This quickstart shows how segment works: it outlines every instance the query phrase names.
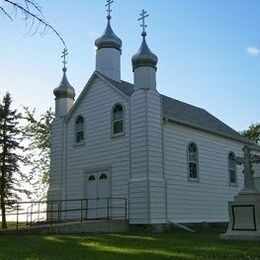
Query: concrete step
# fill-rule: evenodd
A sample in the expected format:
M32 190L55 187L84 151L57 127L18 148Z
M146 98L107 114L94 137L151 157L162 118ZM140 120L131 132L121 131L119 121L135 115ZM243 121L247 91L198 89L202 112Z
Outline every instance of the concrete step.
M82 233L118 233L127 232L129 228L128 220L87 220L89 221L75 222L58 223L51 225L40 225L21 228L18 230L11 229L9 230L0 230L0 235L22 234L59 234Z

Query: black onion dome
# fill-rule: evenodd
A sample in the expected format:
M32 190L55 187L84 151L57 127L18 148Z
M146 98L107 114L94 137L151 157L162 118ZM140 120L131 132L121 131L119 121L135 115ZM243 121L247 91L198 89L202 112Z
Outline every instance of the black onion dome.
M147 66L156 67L158 60L157 56L150 50L146 42L145 37L146 36L143 36L143 40L140 48L136 54L132 57L132 61L133 69L134 69L141 66Z
M60 84L57 88L55 88L53 92L56 98L69 98L74 99L75 95L75 91L73 87L70 84L67 79L66 74L66 68L64 68L63 71L63 76L62 80Z
M102 36L95 41L95 44L98 50L102 48L113 48L117 49L121 51L122 43L121 39L118 37L116 35L113 31L111 27L110 20L109 18L108 20L107 26L105 30L105 31Z

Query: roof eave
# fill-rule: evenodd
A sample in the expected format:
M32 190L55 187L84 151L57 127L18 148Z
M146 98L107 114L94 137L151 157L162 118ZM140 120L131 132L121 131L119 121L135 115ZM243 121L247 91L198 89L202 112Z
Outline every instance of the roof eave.
M249 145L251 146L256 144L251 141L246 139L241 136L241 139L234 136L230 135L220 132L209 129L205 127L201 127L194 124L185 122L180 120L178 120L165 116L163 116L167 121L175 123L186 126L191 127L195 129L203 131L211 134L218 135L218 136L230 139L240 142L240 143Z
M96 78L100 78L101 80L105 82L116 91L122 95L126 100L129 100L129 97L126 95L120 90L110 82L104 77L103 78L102 74L96 71L94 71L92 75L82 91L76 100L72 107L68 113L65 118L65 123L67 123L76 109L87 92L89 88L92 84L92 83Z

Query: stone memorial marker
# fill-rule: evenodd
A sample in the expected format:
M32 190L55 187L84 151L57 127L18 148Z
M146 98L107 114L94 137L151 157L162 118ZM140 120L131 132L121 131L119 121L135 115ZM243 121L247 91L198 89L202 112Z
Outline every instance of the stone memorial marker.
M238 240L260 240L260 190L255 186L254 179L253 163L260 163L260 156L251 154L251 150L248 146L244 146L243 151L243 157L236 157L235 160L238 165L243 165L244 167L243 174L244 172L244 186L242 190L234 197L234 201L229 202L228 206L229 210L229 221L228 228L225 234L221 234L220 237L223 239Z

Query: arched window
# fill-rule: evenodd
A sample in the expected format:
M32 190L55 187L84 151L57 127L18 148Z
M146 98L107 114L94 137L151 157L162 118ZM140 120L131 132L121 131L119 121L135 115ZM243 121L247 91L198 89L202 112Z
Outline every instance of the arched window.
M99 178L101 180L107 179L107 175L104 173L102 173Z
M90 175L88 179L88 181L94 181L95 180L95 176L94 175Z
M188 149L188 179L191 180L198 180L198 152L197 145L193 142L189 144Z
M84 140L84 118L81 116L79 116L76 118L75 131L76 144L79 144L83 142Z
M235 154L232 152L230 152L228 158L229 164L228 162L229 172L229 184L232 185L236 185L237 183L237 171L235 159Z
M112 134L114 135L123 134L124 130L123 112L123 106L120 104L115 104L112 110Z

